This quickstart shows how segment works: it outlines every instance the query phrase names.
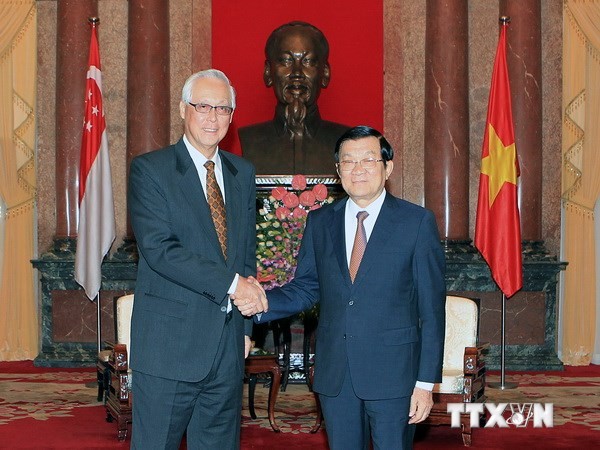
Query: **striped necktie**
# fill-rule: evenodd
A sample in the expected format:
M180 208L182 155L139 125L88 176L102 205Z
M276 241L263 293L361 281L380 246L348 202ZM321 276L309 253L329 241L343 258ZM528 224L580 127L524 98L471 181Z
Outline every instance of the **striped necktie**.
M350 261L349 270L351 279L353 283L359 268L367 243L366 233L363 222L370 215L365 211L361 211L357 213L357 227L353 246Z

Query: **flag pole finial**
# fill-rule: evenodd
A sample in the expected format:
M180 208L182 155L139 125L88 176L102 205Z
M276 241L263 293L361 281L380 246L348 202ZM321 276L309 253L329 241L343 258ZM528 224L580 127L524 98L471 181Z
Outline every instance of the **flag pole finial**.
M98 17L89 17L88 19L89 23L93 26L95 26L99 24L100 20Z
M508 22L509 24L511 20L509 16L502 15L499 19L500 24L504 26L508 25Z

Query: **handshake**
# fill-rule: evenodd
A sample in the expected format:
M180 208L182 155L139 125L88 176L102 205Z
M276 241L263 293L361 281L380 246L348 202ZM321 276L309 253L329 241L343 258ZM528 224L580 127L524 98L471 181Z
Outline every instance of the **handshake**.
M240 275L235 293L230 297L234 304L244 316L251 316L258 313L266 312L268 309L268 304L266 294L263 288L255 278L251 276L246 278L241 276Z

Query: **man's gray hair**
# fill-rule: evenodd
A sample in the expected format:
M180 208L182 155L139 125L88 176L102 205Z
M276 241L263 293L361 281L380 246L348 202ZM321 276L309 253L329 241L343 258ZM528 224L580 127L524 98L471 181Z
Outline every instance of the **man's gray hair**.
M228 78L222 71L215 69L209 69L207 70L199 71L190 76L186 81L182 89L182 96L181 100L185 103L189 103L192 99L192 90L194 82L198 79L205 78L211 78L223 81L228 85L230 92L231 104L230 106L235 109L236 105L236 96L235 91Z

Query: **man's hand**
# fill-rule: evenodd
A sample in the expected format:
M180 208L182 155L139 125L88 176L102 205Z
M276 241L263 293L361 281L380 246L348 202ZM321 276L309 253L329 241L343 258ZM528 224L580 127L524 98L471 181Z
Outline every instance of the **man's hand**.
M230 297L234 304L244 316L251 316L258 313L266 312L268 309L268 304L265 291L255 278L251 277L245 278L240 276L235 293Z
M410 419L408 423L412 424L421 422L427 418L434 404L432 394L432 392L415 386L411 398L409 414Z
M245 335L245 358L247 358L248 357L252 346L252 342L250 336Z

